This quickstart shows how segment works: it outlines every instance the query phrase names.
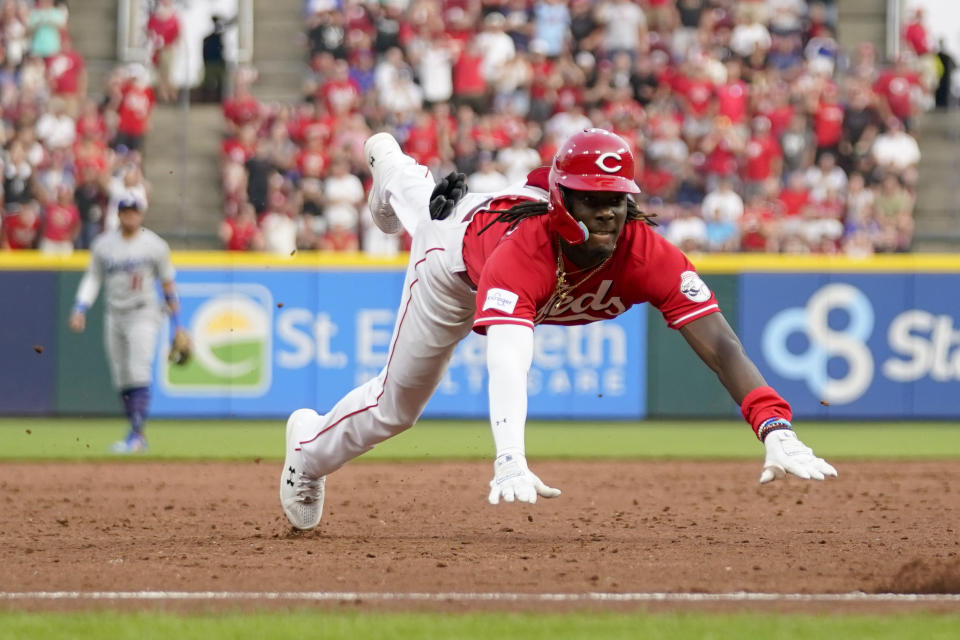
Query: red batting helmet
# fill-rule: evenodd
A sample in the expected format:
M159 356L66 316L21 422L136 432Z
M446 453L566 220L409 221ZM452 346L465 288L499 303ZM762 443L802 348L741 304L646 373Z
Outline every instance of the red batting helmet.
M590 234L585 226L574 218L566 208L561 187L584 191L609 191L635 194L641 191L634 179L635 163L633 153L625 140L616 134L602 129L592 128L573 135L562 145L555 155L549 174L549 216L553 227L567 243L575 245L584 242Z

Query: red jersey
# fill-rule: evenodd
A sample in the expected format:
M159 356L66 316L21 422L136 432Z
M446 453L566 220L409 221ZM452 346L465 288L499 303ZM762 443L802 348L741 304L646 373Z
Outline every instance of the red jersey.
M674 185L676 181L675 175L670 171L661 167L654 168L649 166L645 166L642 171L637 182L648 196L657 196L662 197L667 196Z
M739 80L726 84L722 84L716 88L716 92L719 106L718 114L727 116L732 122L737 124L745 122L748 110L749 94L748 92L749 88L747 84L741 80Z
M230 98L224 101L222 109L225 117L233 123L238 126L251 122L259 118L260 112L260 105L256 98L251 95L239 98Z
M311 178L322 178L327 166L328 162L326 155L322 152L316 150L304 149L297 156L296 163L301 176Z
M109 167L106 150L102 144L85 142L74 146L74 153L75 173L78 175L83 175L85 170L89 167L94 169L96 173L104 173Z
M145 134L148 126L150 113L155 102L154 94L152 89L130 85L123 90L122 97L118 109L119 119L118 130L122 133L133 136L141 136Z
M685 102L689 109L695 116L700 117L706 115L714 96L714 85L710 82L706 80L688 78L684 76L679 76L675 84L674 90L685 99Z
M614 254L598 270L586 273L562 257L567 284L573 286L566 296L558 295L558 240L546 215L532 217L521 222L510 232L506 223L496 223L481 235L476 234L497 213L481 210L470 223L464 240L463 256L468 276L477 285L476 310L473 329L484 334L487 326L498 324L513 324L533 327L537 324L580 325L616 317L636 304L649 302L659 309L670 327L677 329L698 318L719 311L717 300L683 253L641 221L626 221ZM492 203L491 209L503 210L524 199L514 198Z
M874 85L874 91L883 96L886 100L892 113L901 119L908 118L913 112L913 107L911 95L914 87L921 86L918 75L911 72L899 73L889 70L882 73Z
M486 81L483 76L481 68L483 60L483 55L475 55L468 51L464 51L460 55L453 67L453 95L471 95L486 92Z
M301 143L310 138L318 138L324 142L329 141L332 136L332 132L336 129L337 120L333 116L325 115L323 117L315 118L294 118L288 125L288 133L294 142Z
M88 136L92 137L98 140L106 140L107 134L107 130L106 123L103 117L98 114L91 116L83 116L76 121L76 129L77 137L81 139Z
M770 135L761 137L753 137L748 141L745 151L746 159L744 169L744 178L753 181L764 181L772 175L775 160L783 156L778 140Z
M25 219L23 215L10 215L3 218L3 231L10 249L29 249L33 248L36 241L40 226L40 216L32 215Z
M758 113L758 115L762 115L768 118L771 124L771 133L778 138L788 127L794 116L794 107L789 104L783 104L772 109Z
M221 152L224 157L241 164L252 158L256 151L257 145L256 141L246 144L235 138L228 138L222 143Z
M703 169L708 173L724 176L729 176L734 174L737 169L737 156L730 148L725 140L721 139L717 144L706 156L704 163Z
M258 228L255 221L245 222L240 222L236 217L226 218L226 223L232 231L226 245L226 250L231 251L245 251L250 250L254 239L259 232Z
M801 215L810 200L809 192L805 190L795 191L785 187L778 196L777 200L783 205L784 213L788 217Z
M814 129L817 146L821 148L831 147L839 144L842 137L843 129L844 110L842 104L835 103L821 103L814 115Z
M335 113L342 113L352 111L359 100L360 96L360 91L356 83L351 79L344 80L331 80L327 82L320 88L319 93L330 112Z
M72 241L75 233L80 224L79 212L75 206L65 206L57 204L51 204L45 208L43 231L43 237L50 241L59 242Z
M83 57L75 51L62 52L47 59L46 63L52 91L59 95L73 95L77 93L79 88L79 77L85 67Z
M410 129L408 137L404 144L405 152L415 159L418 164L428 165L433 161L439 158L440 153L437 129L434 121L432 120L423 126L415 126Z
M147 25L147 30L153 37L158 46L163 47L167 47L177 40L180 29L179 20L175 14L170 14L164 19L155 14L150 16Z
M906 26L904 33L904 39L910 46L917 56L923 56L932 51L926 30L922 22L912 22Z

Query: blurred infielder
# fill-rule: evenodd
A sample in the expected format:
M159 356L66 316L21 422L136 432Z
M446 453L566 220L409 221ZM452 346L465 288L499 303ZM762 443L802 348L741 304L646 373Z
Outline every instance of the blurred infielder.
M167 243L155 233L142 227L144 212L136 198L120 201L118 213L120 227L99 236L92 245L90 263L79 285L69 323L71 329L81 333L85 328L85 313L94 302L103 283L105 290L105 307L104 340L113 384L120 394L131 429L126 438L112 445L117 453L131 453L145 451L148 445L143 431L150 400L150 387L157 339L163 317L156 290L156 282L160 281L167 308L175 328L174 346L171 350L171 360L186 360L186 335L178 325L177 314L179 307L174 283L175 271L170 258L170 249Z
M557 497L561 492L544 484L527 466L524 438L527 403L527 375L532 363L535 327L539 324L577 325L612 318L643 301L654 305L717 375L766 449L761 484L791 473L810 480L836 475L836 470L801 443L792 430L790 405L767 385L720 311L715 297L683 253L652 230L648 219L629 196L638 193L633 152L621 137L593 128L573 135L561 145L550 167L532 171L525 182L500 193L460 195L461 181L450 176L435 186L426 168L415 163L388 134L375 134L365 143L365 154L374 174L369 205L378 227L389 233L404 228L413 236L410 260L386 366L377 377L351 391L323 416L309 408L293 411L286 425L286 457L280 481L281 506L295 528L315 528L322 515L325 476L384 440L414 425L441 380L457 343L472 330L485 335L490 418L496 452L488 502L536 502L537 497Z

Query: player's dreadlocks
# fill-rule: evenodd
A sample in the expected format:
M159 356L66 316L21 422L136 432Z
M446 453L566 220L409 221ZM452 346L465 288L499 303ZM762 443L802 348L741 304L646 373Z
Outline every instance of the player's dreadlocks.
M523 220L532 217L546 214L548 210L548 203L543 201L532 201L520 203L508 209L498 213L493 219L477 232L478 236L496 223L509 223L508 230L514 228ZM650 226L659 226L653 218L658 214L641 211L635 201L631 198L627 198L627 220L640 220Z

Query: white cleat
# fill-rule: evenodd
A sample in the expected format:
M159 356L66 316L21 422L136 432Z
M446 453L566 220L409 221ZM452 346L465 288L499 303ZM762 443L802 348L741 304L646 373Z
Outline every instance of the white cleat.
M414 160L404 154L395 138L388 133L382 132L374 135L367 139L364 145L364 154L372 175L372 184L368 199L368 205L374 222L381 231L388 234L395 234L402 229L402 225L393 208L389 203L383 190L385 174L390 164L413 164Z
M146 453L148 446L146 438L140 433L131 431L127 437L123 440L116 442L111 445L111 452L118 454L133 454Z
M321 520L324 499L325 477L312 477L303 471L303 456L300 448L301 436L304 428L319 423L319 415L311 409L300 409L291 413L286 426L286 455L280 481L280 498L283 511L293 527L302 530L309 530L315 528Z

